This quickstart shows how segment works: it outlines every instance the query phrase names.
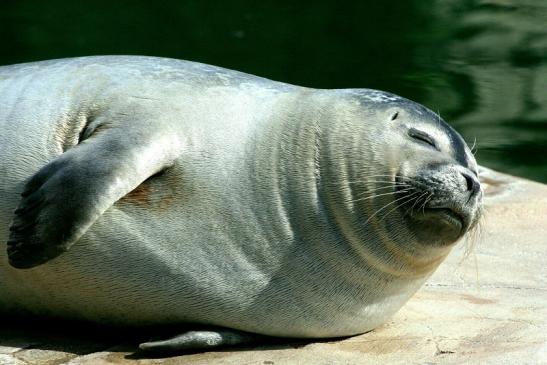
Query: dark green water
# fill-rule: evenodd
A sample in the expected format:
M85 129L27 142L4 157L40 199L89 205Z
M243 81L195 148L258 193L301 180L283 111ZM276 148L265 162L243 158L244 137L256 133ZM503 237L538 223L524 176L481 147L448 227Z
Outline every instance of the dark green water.
M5 1L0 1L0 65L53 58L102 54L138 54L172 57L209 63L299 85L323 88L367 87L391 91L419 102L438 112L470 142L477 141L479 163L503 171L547 183L547 0L454 0L328 1L255 2L159 1L152 2L106 1L83 2L55 0L45 1Z

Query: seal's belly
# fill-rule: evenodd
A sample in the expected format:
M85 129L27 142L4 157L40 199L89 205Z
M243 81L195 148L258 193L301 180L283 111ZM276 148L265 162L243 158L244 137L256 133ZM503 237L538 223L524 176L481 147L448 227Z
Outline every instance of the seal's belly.
M3 304L41 314L133 325L156 324L170 324L187 321L207 323L274 335L316 337L349 335L369 330L383 322L405 302L415 289L394 287L376 296L347 282L340 280L312 254L291 243L267 257L259 257L262 248L272 244L258 233L241 232L238 237L250 240L243 245L235 239L234 233L223 228L231 222L218 219L229 212L229 205L214 214L204 206L192 205L190 199L189 208L174 214L172 210L141 213L129 202L121 202L105 213L77 244L66 254L47 264L27 271L19 271L5 265L5 256L0 262L2 277L0 291ZM165 225L184 227L166 234ZM367 283L372 287L380 285L370 276ZM253 215L249 213L244 218L253 226ZM257 254L255 260L248 258L249 251ZM248 247L244 253L239 247Z
M161 225L178 223L165 217L160 221L151 216L129 215L121 205L106 213L73 249L49 264L22 273L0 264L3 280L0 284L0 293L8 288L8 296L1 295L4 303L41 314L131 325L168 324L187 321L214 324L243 330L281 336L310 337L341 336L361 333L380 325L395 312L422 283L417 283L410 288L407 283L387 288L381 293L367 293L363 286L359 290L351 283L339 280L312 255L289 244L281 256L258 264L242 256L241 251L226 247L236 243L220 239L224 236L212 226L204 215L195 215L194 231L181 236L177 242L161 234ZM366 279L371 288L380 285L372 276ZM258 240L247 244L262 244ZM222 255L217 254L222 246Z

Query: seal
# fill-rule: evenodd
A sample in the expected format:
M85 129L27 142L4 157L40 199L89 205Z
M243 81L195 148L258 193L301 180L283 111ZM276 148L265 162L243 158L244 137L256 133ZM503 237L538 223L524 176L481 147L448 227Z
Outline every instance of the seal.
M294 86L199 63L149 57L103 56L48 61L0 67L0 237L8 246L0 255L0 311L5 314L16 310L41 315L133 326L192 323L206 327L165 340L141 344L144 350L178 350L250 342L261 335L310 338L338 337L364 333L383 323L406 302L443 260L457 241L475 226L480 217L482 193L475 160L462 138L436 114L414 102L387 92L365 89L320 90Z

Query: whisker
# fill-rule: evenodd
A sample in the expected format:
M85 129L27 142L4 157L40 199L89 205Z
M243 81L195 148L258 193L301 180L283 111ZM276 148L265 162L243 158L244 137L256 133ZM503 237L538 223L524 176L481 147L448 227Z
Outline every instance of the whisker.
M420 200L423 197L429 193L429 192L425 191L427 192L423 192L418 198L416 198L414 203L410 208L405 211L404 215L405 215L410 211L414 209L414 208Z
M382 174L379 174L375 175L367 175L366 178L359 180L354 180L346 182L336 183L339 184L351 184L360 183L379 182L394 183L398 183L397 181L391 180L394 177L407 181L412 181L412 178L407 177L398 175ZM382 177L389 177L390 179L390 180L380 180L382 181L374 180L369 180L372 178L380 178Z
M411 189L407 189L409 190L404 190L396 192L396 191L387 193L377 194L370 196L365 197L354 200L352 200L353 203L364 200L372 199L378 197L388 195L393 195L398 193L411 191Z
M474 139L473 144L470 149L470 150L473 155L475 155L476 151L476 149L474 152L474 148L475 150L477 140L475 136Z
M365 182L370 183L385 183L394 185L403 184L403 183L395 181L391 181L375 180L368 180Z
M374 192L380 190L391 189L395 186L389 185L391 186L385 186L377 187L373 189L367 190L359 193L356 195L363 195L365 194ZM405 188L405 189L412 186L409 184L405 184L403 185L397 185L397 186Z
M429 195L424 201L423 205L421 206L422 212L425 216L425 207L429 201L430 201L434 194L431 192Z
M405 199L409 197L407 196L403 196L383 206L383 207L379 209L365 221L364 225L365 225L374 217L383 210L387 208L389 206L403 199ZM414 192L413 194L415 194Z
M483 225L484 220L481 217L476 224L466 235L466 239L465 243L466 245L464 253L464 259L469 257L473 251L475 247L481 240L484 226ZM480 218L483 213L481 208L478 213Z
M380 221L384 219L392 212L397 209L401 207L405 204L412 200L413 196L411 195L407 196L409 199L405 201L404 201L399 204L394 208L389 211L389 212L385 214L379 219Z
M483 227L484 220L482 214L484 213L481 208L478 213L480 218L473 229L467 233L466 238L464 254L458 265L460 265L471 256L473 257L473 266L475 270L475 280L477 284L479 280L479 271L478 267L476 251L474 250L475 246L479 243L482 237L484 226Z
M346 183L338 183L338 185L347 184L366 183L381 183L398 184L399 182L391 180L372 180L368 179L366 180L360 180L350 181Z
M473 152L472 150L472 154L475 156L478 152L478 146L476 146L474 150Z

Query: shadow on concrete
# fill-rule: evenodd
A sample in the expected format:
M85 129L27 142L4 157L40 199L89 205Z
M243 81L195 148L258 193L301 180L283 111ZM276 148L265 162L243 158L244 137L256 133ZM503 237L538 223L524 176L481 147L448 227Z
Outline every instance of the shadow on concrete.
M206 352L260 351L294 349L298 349L311 343L329 342L334 339L301 339L260 336L255 343L236 346L222 347L192 351L146 352L139 350L138 344L155 339L165 339L196 328L195 326L123 328L105 325L99 325L87 322L25 317L1 318L2 325L0 329L0 347L13 348L14 352L33 349L62 352L78 356L82 356L98 352L120 353L124 358L133 360L140 359L158 359L180 355L185 355ZM198 329L204 329L203 325ZM128 353L125 357L122 353Z

